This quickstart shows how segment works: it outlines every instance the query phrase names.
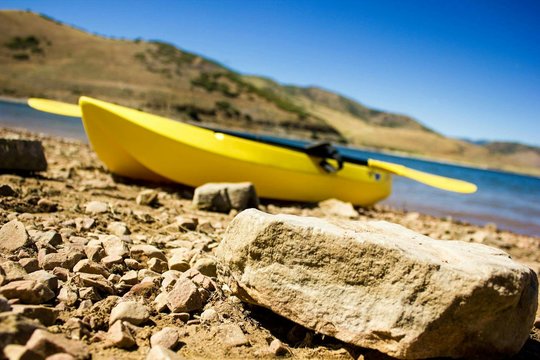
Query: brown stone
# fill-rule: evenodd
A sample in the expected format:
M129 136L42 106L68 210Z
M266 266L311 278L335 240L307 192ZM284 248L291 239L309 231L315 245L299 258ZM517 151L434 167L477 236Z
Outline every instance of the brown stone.
M190 280L187 279L177 280L172 290L167 294L167 303L171 312L189 312L195 310L199 310L203 308L203 299L196 285Z
M136 346L136 342L130 330L124 323L124 322L119 320L112 324L109 329L107 335L107 340L111 343L116 347L126 349L132 348Z
M12 305L12 312L20 314L28 318L38 320L42 324L46 326L50 326L54 324L56 320L59 312L55 309L41 305L17 305Z
M3 225L0 229L0 248L3 252L12 253L28 245L30 239L28 234L23 223L17 220L13 220Z
M17 280L19 281L14 281L0 287L0 294L9 299L18 299L25 304L40 304L45 303L54 298L54 292L42 283L34 280Z
M68 339L60 334L52 334L47 331L38 329L32 335L26 344L26 347L44 358L57 353L66 353L71 355L77 359L89 359L90 354L83 343L78 341Z

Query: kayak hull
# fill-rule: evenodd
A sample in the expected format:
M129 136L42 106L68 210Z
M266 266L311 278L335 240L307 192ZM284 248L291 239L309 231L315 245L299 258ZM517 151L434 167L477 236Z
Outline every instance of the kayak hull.
M387 197L391 191L391 177L389 173L364 166L346 163L341 171L333 174L327 173L317 165L319 160L301 152L220 133L87 97L81 97L80 102L84 126L93 149L111 172L122 176L155 181L167 180L195 187L211 182L253 182L259 196L273 199L312 202L335 198L358 205L370 205Z

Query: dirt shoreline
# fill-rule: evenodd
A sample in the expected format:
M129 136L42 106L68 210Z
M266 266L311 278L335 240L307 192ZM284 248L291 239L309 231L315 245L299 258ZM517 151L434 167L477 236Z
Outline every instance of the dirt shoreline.
M49 165L47 172L34 175L0 174L0 185L7 185L16 191L16 196L0 196L0 226L14 219L21 221L28 231L56 231L71 242L97 238L98 234L111 234L111 223L123 221L131 233L124 236L134 244L148 244L156 246L168 256L177 247L190 247L201 258L211 256L227 226L237 212L223 214L196 210L191 205L192 189L170 184L153 184L113 178L87 144L73 140L57 138L23 131L0 128L0 138L17 138L42 140ZM193 313L186 322L159 312L152 312L150 320L136 331L137 346L129 350L122 350L107 343L103 330L91 329L81 337L95 359L144 359L150 347L150 336L159 330L171 325L178 329L181 344L177 348L179 354L187 358L273 358L278 355L269 348L273 339L280 339L285 349L285 353L299 359L319 358L340 359L391 359L375 351L353 347L336 340L315 334L269 312L240 303L236 297L226 295L221 289L222 284L216 283L217 287L204 309L215 309L218 318L208 322L200 312ZM407 212L380 205L370 208L359 208L357 220L373 219L394 222L436 239L449 239L480 243L499 248L509 253L513 259L528 266L538 273L540 269L540 238L498 230L494 224L481 227L449 219L438 218L414 212ZM315 204L282 203L262 200L261 210L271 213L286 213L307 216L325 217L329 215ZM92 308L81 309L76 306L55 302L59 315L54 325L48 326L48 331L74 337L67 325L70 318L87 319ZM531 338L516 359L525 359L540 355L540 327L532 329ZM232 324L240 328L248 341L244 344L233 346L224 341L222 326ZM135 199L141 191L151 189L158 193L158 203L151 206L138 204ZM90 214L85 210L89 201L98 201L108 204L108 212ZM196 219L197 227L187 231L176 226L178 217ZM88 226L79 225L90 217L93 223ZM0 254L0 262L9 260L8 254Z

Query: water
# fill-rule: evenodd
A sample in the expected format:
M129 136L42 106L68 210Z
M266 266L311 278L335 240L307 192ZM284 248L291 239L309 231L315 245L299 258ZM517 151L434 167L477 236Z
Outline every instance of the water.
M361 158L369 157L380 160L398 163L416 169L440 175L461 179L475 183L479 189L476 194L456 194L432 188L408 179L395 176L392 195L382 203L412 211L417 211L438 216L448 216L480 225L493 221L498 227L529 235L540 236L540 178L497 171L477 169L468 167L440 163L342 147L338 149L349 156ZM79 119L43 113L32 109L24 104L0 101L0 126L7 127L22 128L37 132L87 141L82 124ZM301 141L278 139L285 144L303 144Z

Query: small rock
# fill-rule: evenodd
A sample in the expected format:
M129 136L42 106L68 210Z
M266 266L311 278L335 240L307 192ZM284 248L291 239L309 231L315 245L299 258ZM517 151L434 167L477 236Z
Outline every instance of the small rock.
M171 313L170 315L173 319L178 320L184 323L188 323L186 322L189 321L190 317L190 314L186 312L182 312L178 313Z
M39 269L39 264L37 259L35 258L23 258L19 260L19 264L23 267L26 272L29 273L40 270Z
M278 339L274 339L270 344L268 349L270 354L272 354L276 356L283 356L289 354L289 350L287 346L286 346Z
M124 260L125 265L130 269L135 270L139 270L144 268L144 266L136 260L129 258L128 258Z
M96 302L102 299L102 298L95 288L91 287L84 287L79 289L79 298L82 300L89 300L92 302Z
M103 275L95 274L79 273L77 275L80 285L87 287L92 287L98 290L102 293L107 295L114 294L114 289L112 285Z
M151 336L150 341L151 347L161 346L168 349L174 349L178 345L179 337L178 331L174 328L170 327L166 327Z
M38 281L42 283L54 292L56 292L58 288L58 282L59 278L55 275L48 272L44 270L40 270L36 271L26 275L24 279L27 280L34 280Z
M185 255L180 253L175 253L168 261L168 266L170 270L175 270L183 272L189 269L190 267L188 259L187 261Z
M59 267L55 267L52 271L52 275L56 276L59 280L61 280L65 282L68 278L70 273L68 269L61 268Z
M0 229L0 251L8 253L13 253L19 249L28 245L30 239L28 234L23 223L17 220L13 220L3 225Z
M231 323L232 324L224 324L219 326L218 331L221 337L223 344L230 347L234 347L246 345L249 345L249 341L243 332L239 325Z
M165 292L160 292L156 297L153 302L154 306L154 308L158 313L163 312L164 312L168 309L167 302L167 293Z
M127 272L120 278L120 281L125 283L127 284L134 285L138 283L138 275L136 271L132 270Z
M10 186L6 184L2 184L1 186L0 184L0 197L15 197L17 196L17 192Z
M149 269L158 273L162 273L168 270L168 266L167 262L157 258L152 258L148 261L148 265Z
M23 279L27 274L24 268L17 262L8 260L0 263L0 273L4 272L3 273L6 282L9 282Z
M37 257L40 262L40 267L45 270L51 270L56 267L60 267L71 270L77 263L80 260L84 257L84 253L75 249L68 249L70 250L54 253L46 254L43 258Z
M58 311L52 308L41 305L13 305L11 310L15 313L20 314L28 318L38 320L42 324L46 326L50 326L54 324L58 315Z
M251 207L258 207L259 201L253 184L249 183L208 183L195 189L193 200L193 205L197 208L203 210L207 210L228 213L231 209L242 210Z
M220 319L216 310L212 308L209 308L201 313L200 318L202 322L207 323L211 323L216 321Z
M109 272L105 266L87 259L83 259L78 262L73 268L74 273L75 272L79 272L93 274L98 274L107 277L110 275Z
M206 258L201 258L197 260L193 266L193 269L197 270L202 274L206 276L212 277L216 277L217 275L217 264L215 259L214 258L204 257Z
M34 280L17 280L0 287L0 295L2 295L8 299L18 299L25 304L40 304L45 303L54 298L55 295L53 291L44 285L44 284Z
M99 201L89 201L85 206L85 212L89 214L97 214L104 213L108 212L109 208L109 206L107 203Z
M57 299L67 305L70 306L74 305L78 300L78 294L71 286L65 285L63 286L62 286L58 294Z
M86 359L90 357L90 354L82 342L67 339L63 335L50 333L44 330L38 329L32 335L26 344L26 347L30 350L45 358L48 356L58 353L67 353L78 359Z
M155 191L151 189L147 189L142 191L137 195L136 199L136 203L140 205L145 205L149 206L154 205L157 203L158 197L158 193Z
M150 245L133 245L130 250L130 257L140 262L147 261L152 258L157 258L164 261L167 261L165 254L160 250L154 246Z
M107 340L111 342L115 346L119 348L127 349L132 348L136 346L136 342L130 330L123 321L116 321L110 327L107 334Z
M188 312L202 309L203 305L203 298L198 290L197 286L190 280L186 279L183 279L176 282L172 290L168 293L167 302L169 308L171 312Z
M134 325L139 325L144 323L149 320L150 315L148 308L144 305L138 302L134 301L124 301L116 305L112 310L110 315L109 322L111 324L115 323L118 320L126 321Z
M319 203L319 206L324 213L329 216L333 216L345 218L355 218L359 216L358 212L354 208L352 204L348 202L344 202L336 199L329 199Z
M124 263L124 259L121 256L117 255L108 255L101 259L101 263L106 267L109 268L113 266L114 265L121 265Z
M58 209L58 204L49 199L43 198L37 202L37 205L40 211L48 213L52 212L56 212Z
M125 241L124 241L119 237L115 235L111 235L103 238L102 245L105 251L108 256L117 255L115 256L125 257L129 255L129 250L127 245Z
M112 234L120 237L121 236L127 235L131 234L130 230L124 222L112 222L107 226L107 230Z
M193 231L196 230L198 223L198 219L196 218L186 218L182 216L177 216L175 219L175 223L181 228L185 230Z
M63 243L63 239L61 234L55 231L48 231L40 235L36 241L40 243L49 245L53 247L57 247Z
M173 351L161 346L156 346L151 348L147 355L146 360L184 360L185 358L178 354L174 352Z

